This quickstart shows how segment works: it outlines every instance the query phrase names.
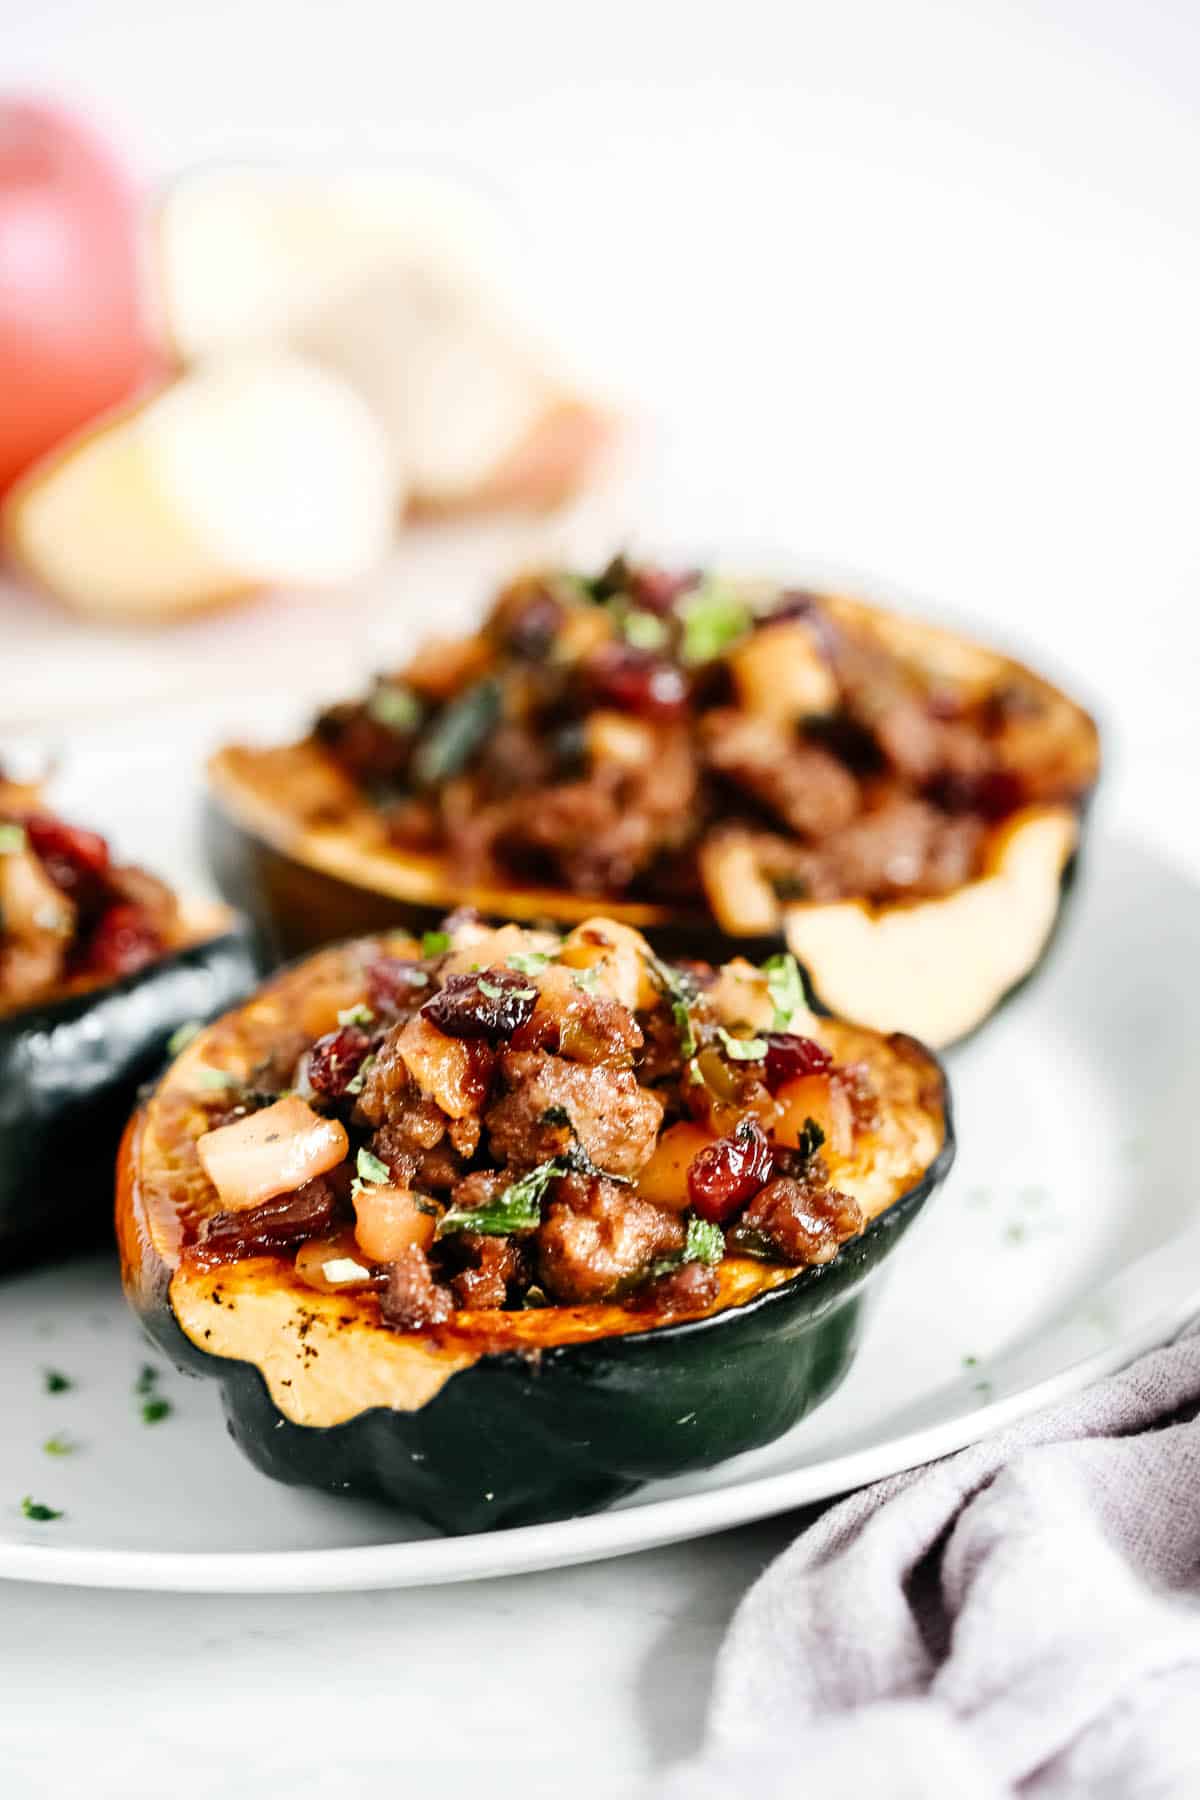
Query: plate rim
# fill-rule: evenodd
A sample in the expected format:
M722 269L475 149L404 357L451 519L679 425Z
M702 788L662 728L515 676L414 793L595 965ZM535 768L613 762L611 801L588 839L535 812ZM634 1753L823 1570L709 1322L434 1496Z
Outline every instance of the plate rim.
M715 1489L557 1521L472 1534L312 1550L254 1551L155 1551L0 1543L0 1580L133 1591L254 1594L360 1591L443 1585L534 1572L624 1556L751 1523L827 1499L952 1454L1118 1371L1180 1332L1200 1311L1200 1272L1193 1288L1104 1346L1013 1394L884 1442Z

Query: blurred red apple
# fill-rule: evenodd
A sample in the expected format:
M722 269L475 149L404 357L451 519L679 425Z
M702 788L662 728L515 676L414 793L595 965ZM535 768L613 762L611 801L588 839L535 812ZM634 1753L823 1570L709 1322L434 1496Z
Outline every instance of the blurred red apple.
M153 366L153 354L140 291L138 207L133 189L110 151L85 125L53 106L35 100L0 98L0 492L60 439L133 391Z

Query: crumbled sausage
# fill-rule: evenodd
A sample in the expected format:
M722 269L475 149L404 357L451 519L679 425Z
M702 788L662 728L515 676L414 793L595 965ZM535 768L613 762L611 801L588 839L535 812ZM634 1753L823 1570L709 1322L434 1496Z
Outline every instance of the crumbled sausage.
M538 1274L548 1293L565 1302L589 1303L612 1298L631 1288L643 1276L655 1259L678 1252L684 1244L684 1228L679 1215L642 1200L625 1188L601 1178L570 1176L559 1182L538 1238Z
M635 1295L631 1303L635 1310L651 1312L662 1318L702 1310L711 1305L719 1297L720 1281L716 1266L693 1259L649 1282Z
M492 1153L515 1168L529 1168L559 1155L573 1141L579 1144L596 1167L614 1175L633 1176L652 1156L663 1113L663 1100L641 1088L632 1071L573 1063L536 1051L518 1051L502 1054L499 1070L508 1091L488 1109L485 1117Z
M409 1246L402 1255L388 1267L387 1281L380 1300L380 1315L384 1324L399 1330L415 1330L445 1322L454 1310L452 1296L446 1287L435 1281L425 1252L417 1246Z
M853 775L828 749L804 742L775 721L734 709L718 709L704 716L702 738L709 766L740 786L802 837L819 839L848 824L860 808L859 787Z
M804 1178L780 1176L766 1185L753 1199L740 1220L739 1231L756 1234L776 1249L785 1261L803 1266L827 1263L836 1255L840 1245L863 1230L862 1210L851 1196L817 1182L812 1171Z

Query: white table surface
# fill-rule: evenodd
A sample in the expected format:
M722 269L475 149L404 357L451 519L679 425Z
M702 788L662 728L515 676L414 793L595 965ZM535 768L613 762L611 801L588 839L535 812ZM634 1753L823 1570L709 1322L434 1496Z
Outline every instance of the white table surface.
M69 92L104 115L154 174L212 155L415 156L477 175L530 232L546 308L638 415L637 447L614 486L564 526L408 541L389 570L334 602L285 600L156 636L91 631L11 587L0 587L0 731L75 712L125 715L202 691L329 692L453 596L464 606L516 547L558 541L596 549L628 532L842 570L966 616L1071 673L1110 727L1107 812L1200 865L1193 719L1200 673L1196 319L1200 316L1200 14L1185 1L997 0L650 6L619 0L590 11L529 0L498 8L212 0L202 8L0 0L3 81ZM744 1588L796 1528L786 1519L618 1562L444 1590L248 1600L0 1587L0 1795L359 1794L374 1786L446 1794L621 1796L697 1744L716 1645Z

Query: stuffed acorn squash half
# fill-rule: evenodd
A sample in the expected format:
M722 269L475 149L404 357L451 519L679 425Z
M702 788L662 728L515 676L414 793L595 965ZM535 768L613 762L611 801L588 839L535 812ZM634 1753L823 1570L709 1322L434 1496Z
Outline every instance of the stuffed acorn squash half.
M112 1159L140 1084L161 1067L171 1035L188 1022L209 1019L252 987L258 972L248 927L221 905L186 905L146 870L113 862L105 839L43 811L33 791L0 784L0 1267L73 1248L109 1228Z
M289 954L335 937L401 923L415 929L455 904L473 904L492 917L573 923L597 912L656 933L659 946L718 957L743 944L787 941L822 1008L883 1030L905 1029L940 1047L966 1034L1032 970L1050 938L1098 766L1098 736L1088 715L1039 676L1009 659L941 629L846 598L632 567L620 560L591 580L556 571L524 576L505 589L477 635L429 644L358 699L328 708L301 742L273 749L227 748L212 763L211 849L224 892L271 923Z
M388 935L331 947L283 972L187 1046L130 1122L119 1162L117 1220L127 1294L154 1338L181 1366L221 1381L232 1435L260 1469L283 1480L388 1500L451 1532L559 1517L600 1507L645 1481L705 1467L774 1439L828 1394L849 1366L873 1276L947 1171L953 1154L946 1088L937 1060L915 1041L809 1014L795 960L668 965L628 925L598 917L560 936L460 914L420 942Z

